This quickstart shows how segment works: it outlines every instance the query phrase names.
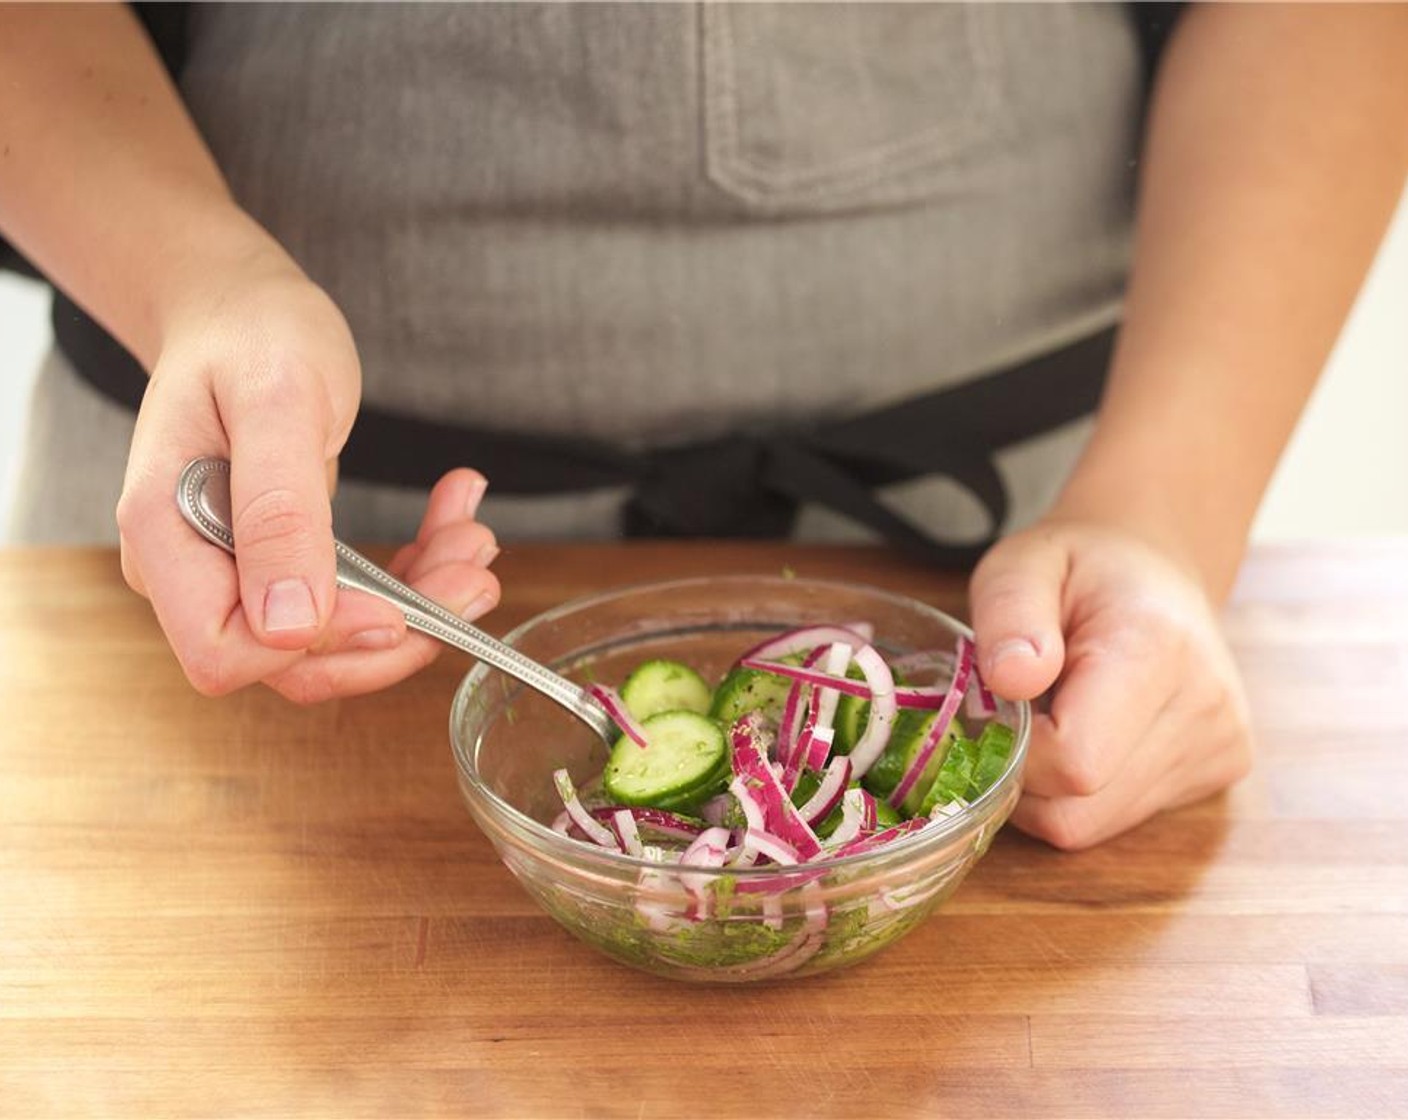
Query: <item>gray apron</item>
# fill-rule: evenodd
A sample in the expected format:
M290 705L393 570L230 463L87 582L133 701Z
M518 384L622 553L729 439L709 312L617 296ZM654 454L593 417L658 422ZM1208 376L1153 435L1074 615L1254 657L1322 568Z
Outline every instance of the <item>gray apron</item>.
M240 202L273 233L347 314L361 353L367 404L494 429L594 438L627 449L666 447L775 426L832 422L1055 349L1115 322L1126 268L1140 82L1134 37L1118 5L199 5L195 8L181 90ZM483 516L503 538L614 536L624 493L495 498L492 478ZM40 386L30 458L62 462L58 447L109 444L118 463L131 420L70 399L87 391L51 359ZM996 460L1012 499L1007 529L1029 522L1049 503L1086 432L1076 423L1009 448ZM338 531L362 539L401 539L413 533L424 496L396 488L350 483L337 496ZM961 487L939 477L889 487L884 501L955 535L984 531L984 514ZM796 527L806 539L856 536L854 524L809 506ZM20 533L45 536L32 514L42 504L28 471ZM87 536L112 521L107 496L81 530Z

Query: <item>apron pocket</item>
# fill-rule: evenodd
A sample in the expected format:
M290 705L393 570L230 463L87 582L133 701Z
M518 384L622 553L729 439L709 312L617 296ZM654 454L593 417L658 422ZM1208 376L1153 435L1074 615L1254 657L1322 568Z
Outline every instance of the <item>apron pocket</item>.
M754 208L769 213L823 212L916 201L956 186L956 175L1001 129L995 17L986 5L962 3L753 4L723 2L700 5L705 173L715 185Z

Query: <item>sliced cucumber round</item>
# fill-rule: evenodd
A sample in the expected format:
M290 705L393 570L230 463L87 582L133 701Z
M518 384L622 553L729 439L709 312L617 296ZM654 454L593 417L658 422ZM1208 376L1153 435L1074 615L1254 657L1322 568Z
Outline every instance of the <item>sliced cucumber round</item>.
M712 699L712 690L702 677L690 666L673 660L655 659L640 664L621 685L620 694L630 714L638 720L645 720L661 712L686 711L702 714L708 712Z
M689 811L727 787L731 766L728 742L723 727L710 717L689 711L660 712L641 721L648 744L643 747L624 736L616 742L602 776L606 792L620 805Z
M915 758L933 727L937 712L905 708L897 716L886 748L864 777L863 784L878 799L885 799L893 792ZM964 732L957 719L953 719L919 778L911 787L900 810L911 817L919 810L926 795L938 775L952 744Z
M734 668L727 673L714 694L708 713L728 727L745 713L756 711L774 721L780 718L792 683L790 679L774 673L744 668Z

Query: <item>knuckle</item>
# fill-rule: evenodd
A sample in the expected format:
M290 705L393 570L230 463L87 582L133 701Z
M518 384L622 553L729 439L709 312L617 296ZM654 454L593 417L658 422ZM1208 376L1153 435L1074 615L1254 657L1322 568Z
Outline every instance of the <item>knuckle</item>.
M1053 773L1063 794L1078 797L1089 797L1101 791L1108 783L1109 779L1101 752L1088 744L1064 745L1053 762Z
M272 686L284 698L300 706L309 707L317 705L336 697L338 693L335 678L324 663L305 663L281 676Z
M182 652L179 657L183 670L189 682L198 693L209 698L216 698L228 695L241 687L243 683L230 668L227 660L217 647L203 650Z
M261 553L272 553L282 559L300 556L310 549L313 537L313 525L294 492L286 489L271 489L260 494L244 506L236 515L233 530L241 549L253 549Z
M1059 850L1069 852L1080 851L1090 847L1096 842L1097 836L1092 824L1083 813L1076 812L1067 801L1057 800L1045 803L1033 811L1028 822L1028 831Z

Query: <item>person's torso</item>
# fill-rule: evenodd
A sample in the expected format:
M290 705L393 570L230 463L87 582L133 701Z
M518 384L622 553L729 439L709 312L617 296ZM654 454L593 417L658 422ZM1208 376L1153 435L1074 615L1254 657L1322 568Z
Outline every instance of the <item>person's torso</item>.
M1121 5L514 4L197 6L182 91L238 198L334 296L350 320L362 354L367 400L413 412L509 429L593 435L630 444L659 444L858 411L1049 348L1115 321L1125 272L1141 84L1135 44Z

